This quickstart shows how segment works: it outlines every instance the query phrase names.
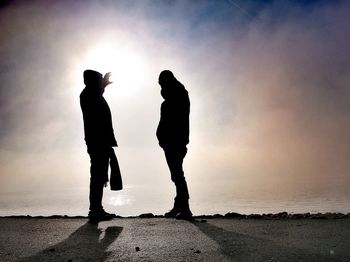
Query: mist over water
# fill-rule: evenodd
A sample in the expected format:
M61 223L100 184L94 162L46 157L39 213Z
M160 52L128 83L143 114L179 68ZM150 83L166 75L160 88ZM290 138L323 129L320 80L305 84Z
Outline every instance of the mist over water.
M350 4L346 1L310 1L309 5L301 1L235 1L242 9L227 1L178 1L172 2L130 1L38 1L17 1L0 7L0 81L0 215L25 214L59 214L86 215L88 206L89 160L83 138L83 125L78 96L83 88L82 71L89 68L112 73L114 83L104 93L111 108L114 127L119 146L116 151L120 163L125 189L121 192L105 192L105 208L122 215L135 215L147 212L161 214L170 208L175 193L162 151L158 146L155 132L159 119L160 95L157 81L160 70L170 69L189 92L191 103L191 128L190 141L184 167L194 214L225 213L231 211L243 213L349 211L350 161L350 88L350 55L347 50L350 43L349 30Z
M350 209L348 202L349 196L344 196L334 195L330 197L320 197L319 194L311 194L308 192L298 195L292 195L284 199L277 198L273 192L266 192L256 191L254 192L245 192L211 193L206 196L202 194L195 194L190 201L194 215L202 215L225 214L228 212L235 212L243 214L254 214L287 212L291 213L346 212ZM88 188L74 188L59 192L42 192L2 193L0 195L0 216L19 215L43 216L58 215L67 215L72 216L81 215L86 216L89 205L88 200ZM125 188L123 192L118 193L106 191L104 197L104 206L107 211L123 216L137 216L144 213L152 213L156 215L162 215L168 210L172 200L171 194L164 192L152 191L139 186ZM260 193L259 199L255 196Z

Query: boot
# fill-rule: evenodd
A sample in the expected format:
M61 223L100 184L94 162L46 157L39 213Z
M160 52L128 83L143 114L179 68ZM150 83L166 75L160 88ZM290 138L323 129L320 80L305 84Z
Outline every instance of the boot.
M92 223L97 223L103 221L107 221L111 220L117 216L114 214L107 213L105 210L101 209L102 210L94 211L90 211L88 216L89 218L89 222Z
M174 199L174 205L172 209L170 211L166 212L164 216L167 218L175 218L177 214L181 212L180 202L176 196Z
M189 205L188 199L181 201L180 208L180 212L177 213L175 217L176 219L183 220L194 220L192 213L190 210Z

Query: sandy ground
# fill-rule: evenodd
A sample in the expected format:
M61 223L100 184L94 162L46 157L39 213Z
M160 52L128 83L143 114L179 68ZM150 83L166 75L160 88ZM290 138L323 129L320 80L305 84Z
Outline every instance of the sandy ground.
M203 220L199 219L195 222L179 221L174 219L156 218L120 218L94 225L87 223L87 219L82 218L74 219L70 218L60 219L36 218L0 218L0 261L7 261L350 261L350 219L286 219L280 220L258 219L235 219L215 218Z

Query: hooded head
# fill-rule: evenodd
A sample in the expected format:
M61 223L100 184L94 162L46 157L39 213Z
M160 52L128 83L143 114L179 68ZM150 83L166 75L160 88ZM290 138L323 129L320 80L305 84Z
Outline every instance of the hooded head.
M101 87L103 78L102 74L96 71L92 70L85 70L83 74L84 80L84 85L85 83L86 87L93 88L97 88Z
M165 86L170 85L176 81L176 79L173 74L170 70L165 70L161 72L159 76L158 82L162 88Z
M163 98L167 100L172 99L176 99L180 96L181 97L186 91L184 87L174 76L172 72L168 70L165 70L160 73L158 81L161 87L161 94Z

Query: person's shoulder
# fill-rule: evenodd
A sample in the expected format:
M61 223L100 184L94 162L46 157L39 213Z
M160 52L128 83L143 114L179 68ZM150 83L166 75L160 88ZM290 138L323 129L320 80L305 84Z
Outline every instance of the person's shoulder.
M83 103L91 103L96 100L96 96L89 90L85 88L84 88L80 94L80 101Z
M176 83L176 84L178 87L178 88L186 90L185 89L185 87L181 82L177 80Z
M92 90L89 90L89 89L85 87L80 94L80 98L93 99L98 98L98 95L95 94L97 93Z
M184 85L180 83L180 85L181 85L179 89L179 93L180 93L182 97L187 98L189 97L189 94L187 90L186 90Z
M80 94L80 98L84 97L88 94L86 94L87 92L85 87L81 92Z
M177 81L177 90L178 90L183 94L188 94L188 92L183 84L179 81Z

